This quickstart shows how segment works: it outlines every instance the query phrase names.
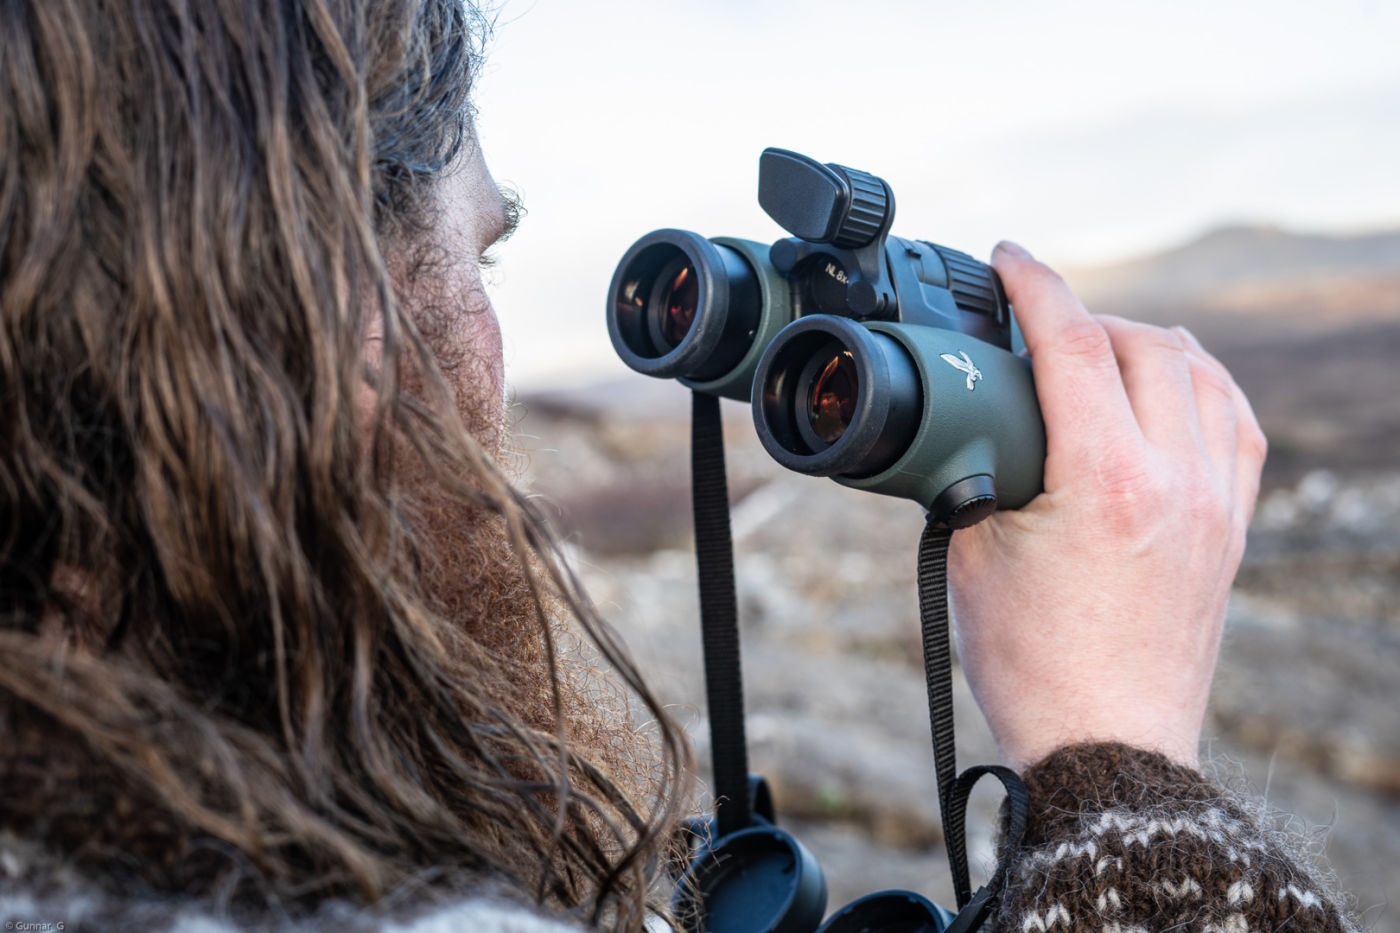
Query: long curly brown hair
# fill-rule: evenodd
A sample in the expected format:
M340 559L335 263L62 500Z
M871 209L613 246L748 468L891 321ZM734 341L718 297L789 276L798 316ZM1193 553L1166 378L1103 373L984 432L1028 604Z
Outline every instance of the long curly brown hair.
M465 404L443 373L425 317L403 295L451 257L432 245L438 179L472 141L468 94L489 21L464 0L8 0L0 3L0 786L0 826L72 859L102 885L222 899L249 917L304 913L334 899L372 908L455 897L486 876L590 921L640 930L659 849L684 795L686 744L564 566L544 524L492 456L489 406ZM616 696L600 686L560 639L566 622L615 673ZM382 333L382 354L367 362L364 337ZM625 727L625 705L651 729L642 736Z

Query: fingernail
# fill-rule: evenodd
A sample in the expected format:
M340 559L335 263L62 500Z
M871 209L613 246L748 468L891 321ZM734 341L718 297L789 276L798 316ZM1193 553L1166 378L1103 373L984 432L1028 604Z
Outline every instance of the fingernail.
M1032 255L1025 248L1014 242L1009 240L1003 240L998 243L994 249L994 253L999 251L1016 258L1025 259L1033 259Z

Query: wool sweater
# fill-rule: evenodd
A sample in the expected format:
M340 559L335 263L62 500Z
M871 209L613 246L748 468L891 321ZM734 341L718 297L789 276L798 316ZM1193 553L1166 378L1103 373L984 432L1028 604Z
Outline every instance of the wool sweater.
M1232 933L1275 931L1355 931L1341 900L1330 891L1321 872L1308 866L1309 856L1288 833L1272 831L1268 815L1206 781L1199 772L1174 763L1161 755L1116 744L1096 744L1060 749L1022 775L1032 801L1029 824L1022 845L1012 854L1006 891L991 926L1004 933L1051 933L1057 931Z
M1061 749L1023 774L1031 799L1030 821L1023 843L1013 852L1007 889L997 912L988 920L987 933L1144 933L1169 930L1181 933L1265 933L1269 931L1356 931L1341 903L1286 835L1270 831L1266 817L1189 770L1154 753L1108 744ZM0 918L9 930L54 931L129 929L186 933L231 933L236 928L213 902L114 899L53 856L10 836L0 835ZM372 930L381 933L577 933L578 927L542 916L499 891L483 890L452 904L390 921L370 918L347 907L329 903L318 917L266 926L287 933L327 930Z

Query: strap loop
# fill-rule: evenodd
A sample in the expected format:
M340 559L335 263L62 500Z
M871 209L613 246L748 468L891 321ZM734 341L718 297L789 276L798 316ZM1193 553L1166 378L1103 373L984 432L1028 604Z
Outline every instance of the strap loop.
M975 766L958 776L956 767L947 586L947 553L953 530L931 521L926 524L918 551L918 583L924 660L941 818L959 915L948 931L959 933L975 930L995 906L1006 880L1009 854L1019 847L1027 823L1028 795L1017 774L1001 766ZM967 862L965 824L967 802L972 788L982 776L993 774L1006 788L1008 801L1006 833L1003 855L991 880L973 896Z
M965 820L967 803L973 788L980 778L991 775L998 779L1006 791L1007 805L1003 845L1004 853L1014 852L1019 847L1027 825L1029 805L1027 790L1015 772L998 765L983 765L970 768L960 774L949 791L948 811L956 826L956 834L965 839ZM999 862L995 873L983 889L998 898L1004 885L1008 868L1007 859L1003 858ZM969 902L970 893L966 887L956 891L960 910ZM964 861L964 885L966 883L965 849L961 856ZM949 831L945 825L945 838Z

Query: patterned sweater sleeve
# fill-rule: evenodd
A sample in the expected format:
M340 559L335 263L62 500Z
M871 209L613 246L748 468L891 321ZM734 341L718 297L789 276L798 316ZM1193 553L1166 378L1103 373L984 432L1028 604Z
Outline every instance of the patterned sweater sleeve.
M1062 748L1023 774L1031 800L1030 820L1023 844L1012 854L1006 889L991 926L999 933L1140 932L1174 930L1183 933L1263 933L1267 931L1356 931L1339 900L1303 869L1305 858L1290 851L1286 837L1267 828L1264 819L1193 771L1158 754L1115 744L1094 744Z

